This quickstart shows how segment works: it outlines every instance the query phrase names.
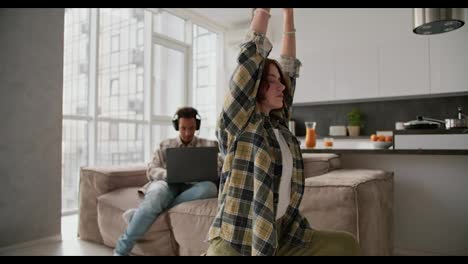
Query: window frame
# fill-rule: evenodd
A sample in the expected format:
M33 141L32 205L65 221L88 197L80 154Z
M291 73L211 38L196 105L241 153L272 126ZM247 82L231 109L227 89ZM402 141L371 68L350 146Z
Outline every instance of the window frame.
M88 26L88 43L86 51L88 55L88 73L87 114L73 113L62 115L62 122L69 120L87 121L87 162L86 166L97 166L98 143L100 139L98 133L99 122L108 122L115 125L124 124L139 124L143 125L144 162L151 160L156 144L154 137L154 127L161 126L172 126L172 115L157 115L153 114L152 104L154 92L153 63L153 50L155 44L183 52L185 63L185 79L183 92L184 96L183 103L187 105L194 103L193 68L193 45L192 41L193 31L193 23L201 26L218 35L217 50L217 62L223 61L224 53L224 33L226 29L191 11L179 8L143 8L144 18L144 27L143 31L144 51L143 74L137 74L136 86L141 82L140 75L142 79L144 96L144 112L142 120L120 118L102 117L99 112L98 92L99 82L99 68L100 8L89 8ZM153 14L162 10L185 20L185 41L181 41L153 31ZM216 86L223 80L223 72L219 69L216 74ZM79 203L77 209L67 210L62 209L62 215L72 214L78 212ZM219 94L216 99L216 111L219 111ZM113 53L112 46L114 36L112 34L110 52ZM137 29L138 46L141 33ZM110 89L112 87L99 87L103 89ZM120 49L120 32L118 36Z

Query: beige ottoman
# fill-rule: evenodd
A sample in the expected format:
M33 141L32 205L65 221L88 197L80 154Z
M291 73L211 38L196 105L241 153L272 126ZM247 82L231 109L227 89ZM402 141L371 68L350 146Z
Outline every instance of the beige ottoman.
M306 176L304 196L300 209L303 215L307 218L314 229L347 231L355 236L360 244L362 255L392 255L393 249L393 173L379 170L349 169L337 169L318 176L308 177L306 167L305 172Z

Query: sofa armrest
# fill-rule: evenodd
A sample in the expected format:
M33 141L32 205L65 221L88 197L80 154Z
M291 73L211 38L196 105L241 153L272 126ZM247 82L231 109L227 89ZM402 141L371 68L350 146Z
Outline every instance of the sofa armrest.
M79 197L79 217L78 234L81 239L88 240L100 243L104 243L99 230L97 216L97 198L102 195L117 189L128 187L137 187L142 186L148 182L146 175L146 165L127 165L124 166L90 167L81 167L80 172Z

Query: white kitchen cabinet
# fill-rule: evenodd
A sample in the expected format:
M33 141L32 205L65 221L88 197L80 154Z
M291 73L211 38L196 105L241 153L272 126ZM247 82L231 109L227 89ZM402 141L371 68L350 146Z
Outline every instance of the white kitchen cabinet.
M468 91L468 25L465 24L463 27L451 32L430 36L430 55L431 77L431 94L449 93L456 92L464 92Z
M320 103L335 100L335 91L334 54L333 47L338 41L335 33L339 27L338 21L330 21L325 26L322 22L327 20L330 9L324 9L322 10L316 9L305 8L296 10L295 19L295 23L297 31L296 37L297 49L297 57L302 63L299 77L297 80L296 95L295 93L294 103ZM278 25L271 30L278 30L281 37L283 26L281 20ZM279 40L277 44L278 49L282 46Z
M300 77L297 82L297 88L295 103L319 103L377 97L377 47L375 41L375 36L367 32L378 32L378 25L368 21L376 21L380 16L378 9L367 9L363 10L353 9L298 9L295 15L297 31L297 55L303 64ZM283 27L279 26L279 31Z
M417 95L427 95L430 93L429 84L430 77L429 60L429 40L428 36L424 36L413 33L412 23L413 19L412 8L398 8L394 9L384 9L380 11L380 17L378 27L379 30L373 33L379 51L379 77L378 98L395 97L401 97Z
M378 77L378 50L376 45L363 45L361 46L357 46L338 49L336 51L336 93L335 100L341 100L358 99L373 98L377 97Z
M390 42L383 44L379 47L379 86L378 97L393 97L415 95L426 95L430 93L430 85L429 81L430 77L429 60L429 44L427 36L416 35L411 32L411 28L406 27L406 31L398 32L394 32L394 39ZM408 34L413 34L413 36L408 36Z
M300 72L300 76L297 79L296 91L294 99L294 103L321 102L334 100L335 96L334 57L331 50L315 51L307 50L304 54L304 58L302 61L303 65Z
M311 104L361 100L435 95L464 92L468 92L468 24L452 32L429 36L412 33L413 21L412 8L377 9L298 9L295 15L297 32L297 55L303 64L297 84L295 104ZM282 34L282 19L268 29L274 32L276 37L273 41L275 52L279 54ZM468 9L465 7L466 17L468 17Z

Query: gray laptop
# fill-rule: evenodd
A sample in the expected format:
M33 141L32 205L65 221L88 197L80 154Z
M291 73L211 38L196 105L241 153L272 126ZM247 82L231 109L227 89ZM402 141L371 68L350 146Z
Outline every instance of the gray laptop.
M169 148L166 150L167 162L167 183L184 183L204 181L210 181L217 182L218 180L217 163L218 147L189 147L185 148Z

